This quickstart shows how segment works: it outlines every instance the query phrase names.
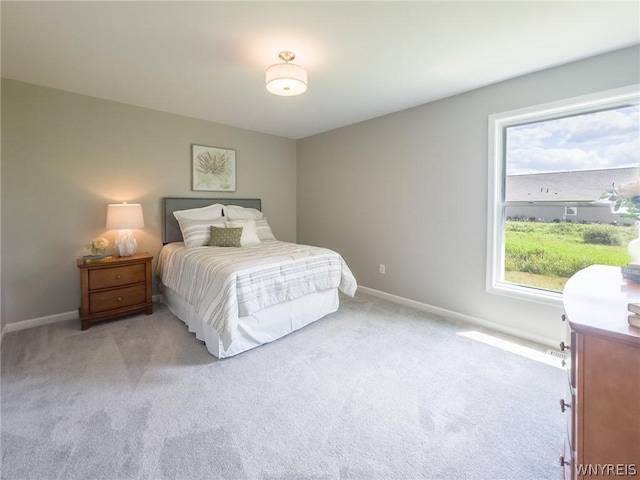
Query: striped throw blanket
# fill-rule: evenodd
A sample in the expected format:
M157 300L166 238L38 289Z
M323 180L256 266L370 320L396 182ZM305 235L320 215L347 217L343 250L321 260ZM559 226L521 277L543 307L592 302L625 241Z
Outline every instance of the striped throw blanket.
M232 343L239 317L247 316L273 305L319 291L335 288L350 296L355 294L357 283L350 270L340 255L328 249L271 240L257 245L237 248L231 247L207 247L185 248L184 243L172 243L163 247L158 260L157 273L164 285L178 293L191 305L202 320L217 330L226 349Z

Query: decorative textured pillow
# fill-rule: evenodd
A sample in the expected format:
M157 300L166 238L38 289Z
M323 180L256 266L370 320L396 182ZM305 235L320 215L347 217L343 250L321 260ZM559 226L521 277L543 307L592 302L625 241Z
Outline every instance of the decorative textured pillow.
M231 228L210 226L210 239L207 246L226 247L241 247L241 239L243 231L243 227Z
M247 208L239 206L233 205L225 205L224 208L224 216L229 220L235 220L252 219L257 220L263 218L263 214L259 210L251 208Z
M220 218L216 220L178 218L178 221L186 248L200 247L207 245L210 237L210 227L213 226L224 228L226 226L224 220Z
M264 218L255 221L257 233L258 238L262 241L269 240L276 240L268 223L266 217L262 217Z
M229 228L233 228L242 227L241 245L244 247L245 246L253 245L262 243L258 237L255 220L251 219L244 219L246 220L227 221L225 225Z

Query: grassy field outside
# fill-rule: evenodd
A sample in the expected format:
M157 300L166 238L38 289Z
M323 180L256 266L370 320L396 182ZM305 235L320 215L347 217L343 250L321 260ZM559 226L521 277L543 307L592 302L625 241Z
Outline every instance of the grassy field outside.
M549 223L508 220L506 224L505 259L505 281L513 283L556 291L562 291L565 283L575 272L594 264L621 266L625 265L631 260L627 250L628 243L639 234L636 227L562 222Z

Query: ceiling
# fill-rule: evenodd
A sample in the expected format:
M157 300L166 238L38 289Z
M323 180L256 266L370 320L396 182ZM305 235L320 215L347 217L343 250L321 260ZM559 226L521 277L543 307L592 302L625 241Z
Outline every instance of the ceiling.
M640 43L640 2L529 1L525 2L444 1L332 2L153 2L149 1L19 2L1 1L1 65L3 77L290 138L297 139L425 103L527 73ZM293 97L277 97L265 91L264 70L278 60L278 52L291 49L296 55L295 62L309 71L309 88L304 95Z

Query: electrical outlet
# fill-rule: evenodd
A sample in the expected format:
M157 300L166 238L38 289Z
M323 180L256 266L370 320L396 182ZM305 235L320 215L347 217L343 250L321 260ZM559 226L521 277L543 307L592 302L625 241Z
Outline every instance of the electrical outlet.
M386 268L385 264L380 264L379 269L380 274L385 274L386 272Z

